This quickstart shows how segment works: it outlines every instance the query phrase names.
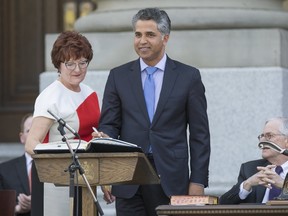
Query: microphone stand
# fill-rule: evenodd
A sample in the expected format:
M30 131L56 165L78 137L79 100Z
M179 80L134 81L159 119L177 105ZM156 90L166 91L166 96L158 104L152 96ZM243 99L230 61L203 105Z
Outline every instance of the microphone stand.
M72 156L72 163L71 163L66 171L69 171L70 182L69 183L69 192L70 208L70 212L72 216L73 214L74 200L74 181L75 173L78 169L80 175L81 175L88 189L92 196L97 209L97 215L99 214L98 213L102 216L104 215L103 211L91 187L86 177L85 172L79 161L78 157L76 153L71 146L65 134L64 127L65 127L71 132L78 138L80 143L80 137L78 133L72 128L61 118L54 114L49 110L47 110L49 114L50 114L56 119L59 124L58 128L57 128L61 135L63 136L62 141L66 143L70 152Z

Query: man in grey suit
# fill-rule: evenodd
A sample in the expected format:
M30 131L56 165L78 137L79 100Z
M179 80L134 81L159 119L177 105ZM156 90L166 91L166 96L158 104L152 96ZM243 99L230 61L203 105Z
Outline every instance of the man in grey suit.
M269 200L276 198L270 195L273 186L280 191L283 185L285 177L288 171L288 157L272 149L264 147L262 150L262 159L250 161L242 164L241 166L237 184L235 185L228 191L220 197L220 204L229 204L252 203L265 203ZM262 134L258 136L259 141L267 141L272 142L284 149L288 149L288 118L282 118L278 117L266 121ZM278 175L275 171L276 167L281 169Z
M169 203L169 196L183 194L204 195L204 188L208 186L208 170L210 154L210 139L205 92L199 70L195 68L171 59L166 55L165 50L170 34L171 25L170 20L166 12L157 8L147 8L139 11L133 18L132 23L134 31L134 48L140 58L115 68L111 70L106 84L99 126L100 134L94 133L94 137L100 136L102 132L111 137L137 144L141 147L159 175L161 183L160 185L127 185L113 186L112 194L104 188L105 201L112 202L116 196L116 210L118 216L132 216L156 215L155 208L159 205ZM148 71L151 67L155 69L150 75ZM187 127L189 127L189 135L187 135Z
M32 163L32 159L30 155L25 152L22 156L0 164L0 190L15 190L17 198L16 203L15 210L15 214L19 216L30 216L31 206L31 186L29 183L29 176L31 169ZM32 114L26 114L22 119L20 126L20 131L19 135L21 143L25 145L26 139L31 126L32 120Z

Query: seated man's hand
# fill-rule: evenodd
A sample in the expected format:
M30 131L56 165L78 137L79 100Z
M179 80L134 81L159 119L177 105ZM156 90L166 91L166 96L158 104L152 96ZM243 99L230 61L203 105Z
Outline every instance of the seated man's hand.
M31 195L26 195L22 193L18 195L17 200L18 198L18 203L15 207L15 212L18 213L26 213L30 211L31 211Z
M276 167L275 165L268 165L267 167L263 168L261 168L261 170L265 175L261 180L260 184L266 187L271 189L272 188L271 186L272 184L279 188L282 188L284 183L284 180L272 169Z
M262 185L266 187L269 187L269 185L265 180L268 176L271 171L272 168L276 166L273 165L269 165L266 167L260 167L262 166L257 167L257 168L259 172L258 172L244 181L243 188L248 191L250 191L253 186Z

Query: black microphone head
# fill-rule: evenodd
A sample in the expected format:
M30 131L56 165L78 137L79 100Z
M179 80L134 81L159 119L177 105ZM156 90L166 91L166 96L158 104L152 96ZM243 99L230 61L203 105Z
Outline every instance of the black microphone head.
M282 153L283 155L288 156L288 149L285 149Z

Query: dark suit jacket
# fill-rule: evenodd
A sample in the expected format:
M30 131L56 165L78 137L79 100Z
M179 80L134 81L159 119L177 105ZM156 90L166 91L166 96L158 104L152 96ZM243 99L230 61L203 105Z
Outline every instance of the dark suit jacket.
M258 160L250 161L242 164L241 166L237 184L235 185L227 192L220 197L220 204L230 204L251 203L262 203L262 201L264 197L266 189L264 186L256 186L252 187L252 191L247 197L245 200L241 200L239 196L240 187L241 183L253 175L258 172L257 167L258 166L266 166L270 164L267 160L261 159Z
M28 178L26 164L26 160L25 155L22 155L22 156L0 164L0 190L3 189L7 189L16 190L16 197L20 194L18 193L23 193L27 195L30 195ZM30 216L30 212L25 214L19 214L17 215L26 216Z
M144 152L148 152L149 143L152 144L154 159L157 171L161 179L161 184L167 196L175 194L187 194L190 181L208 186L208 171L210 152L210 138L207 114L207 105L205 95L205 89L202 83L199 70L195 68L167 58L162 87L159 100L152 123L150 123L143 92L139 59L120 66L111 70L106 84L103 101L99 129L114 138L118 138L141 146ZM118 186L113 188L112 193L118 197L129 198L135 194L138 186ZM187 125L189 125L189 146L187 143ZM189 164L191 167L191 174L189 177ZM190 149L191 160L188 162Z

